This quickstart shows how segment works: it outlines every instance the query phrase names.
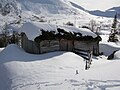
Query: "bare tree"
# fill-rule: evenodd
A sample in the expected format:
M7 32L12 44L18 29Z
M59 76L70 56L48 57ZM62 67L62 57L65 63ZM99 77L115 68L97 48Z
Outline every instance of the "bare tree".
M91 21L90 19L90 28L92 32L96 32L96 21L92 19Z

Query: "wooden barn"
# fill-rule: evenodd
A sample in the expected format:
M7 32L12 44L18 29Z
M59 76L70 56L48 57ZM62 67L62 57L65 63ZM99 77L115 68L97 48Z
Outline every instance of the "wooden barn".
M76 28L72 26L58 26L47 24L45 24L33 23L28 22L24 24L23 25L20 29L22 33L21 34L21 45L24 50L29 53L37 54L50 52L57 51L73 51L73 53L75 49L86 50L90 50L92 51L94 55L99 55L99 42L101 39L101 38L89 30L88 29L80 28Z

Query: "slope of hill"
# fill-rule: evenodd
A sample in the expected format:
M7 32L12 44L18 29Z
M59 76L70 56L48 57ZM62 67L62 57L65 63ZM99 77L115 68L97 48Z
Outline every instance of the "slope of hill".
M48 23L59 24L64 24L68 22L69 21L76 24L77 27L78 25L77 24L85 23L89 23L90 20L97 17L94 17L96 16L90 14L84 10L83 9L79 9L74 5L73 4L75 3L70 2L67 0L4 0L3 3L8 3L6 2L10 3L14 1L16 3L12 6L18 5L19 14L21 15L23 23L25 21L33 21L34 18L34 21L38 21L39 18L40 20L42 16L42 19L46 19L44 20L48 22ZM2 18L0 21L8 22L8 20L14 20L8 18L12 16L8 16L7 18L6 16L6 19L2 21L3 17ZM16 21L20 18L18 17L17 17ZM16 8L15 10L17 10ZM14 18L14 14L13 17ZM55 21L56 20L58 21Z
M89 13L97 16L108 17L114 17L116 13L118 14L118 18L120 18L120 7L114 7L112 8L111 8L105 11L96 10L94 11L88 11Z
M81 6L75 3L70 1L70 2L72 5L73 6L84 11L86 11L86 9L85 9Z
M59 14L63 13L64 14L68 14L72 13L77 12L77 10L73 8L69 2L65 0L21 0L23 1L19 0L18 0L21 5L22 9L25 10L33 12L37 14L42 14L40 13L49 14Z
M109 9L104 11L96 10L91 11L86 9L83 7L75 3L70 1L70 2L72 5L73 6L79 9L87 12L91 14L96 16L107 17L114 17L115 14L118 13L118 18L120 18L120 7L113 7Z

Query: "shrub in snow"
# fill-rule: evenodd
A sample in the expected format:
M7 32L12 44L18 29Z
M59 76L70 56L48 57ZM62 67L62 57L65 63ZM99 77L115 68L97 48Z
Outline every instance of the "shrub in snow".
M79 74L78 70L76 70L76 75Z
M2 10L2 15L5 16L10 13L10 5L11 4L7 3Z
M113 33L109 35L108 43L109 42L115 42L119 41L117 35L116 34L118 33Z
M82 26L82 28L91 29L87 26Z
M6 45L5 41L6 43L6 41L5 37L1 37L0 40L0 47L5 47Z
M19 42L20 37L18 36L21 36L17 33L19 32L13 31L13 33L9 39L9 43L12 44L18 44Z
M5 16L11 13L15 15L19 15L20 13L20 9L17 2L15 1L17 0L0 0L0 13L4 16Z
M74 26L74 24L69 21L69 22L66 23L66 25L70 26Z
M91 21L90 19L90 28L92 32L96 32L96 21L92 19Z

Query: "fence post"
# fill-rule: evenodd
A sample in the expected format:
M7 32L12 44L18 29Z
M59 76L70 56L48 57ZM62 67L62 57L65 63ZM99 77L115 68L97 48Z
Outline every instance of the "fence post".
M76 48L74 48L74 52L79 55L83 57L86 61L85 70L89 69L92 61L92 50L83 50ZM84 54L84 52L85 52L85 53Z

